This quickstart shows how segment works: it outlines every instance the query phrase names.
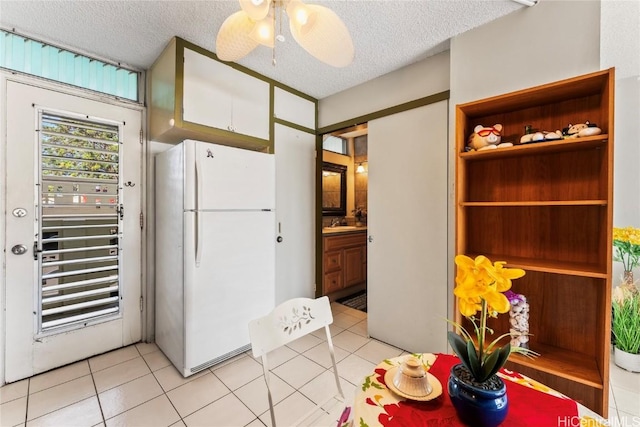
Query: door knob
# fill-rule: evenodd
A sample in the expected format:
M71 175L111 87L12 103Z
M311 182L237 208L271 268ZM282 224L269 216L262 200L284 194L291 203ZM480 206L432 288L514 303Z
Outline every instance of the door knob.
M282 236L278 236L276 240L277 240L278 243L282 242L283 240Z
M369 235L371 236L368 236L368 240L369 242L373 242L373 236Z
M27 248L25 245L19 244L20 245L15 245L11 248L11 252L16 255L21 255L27 252Z

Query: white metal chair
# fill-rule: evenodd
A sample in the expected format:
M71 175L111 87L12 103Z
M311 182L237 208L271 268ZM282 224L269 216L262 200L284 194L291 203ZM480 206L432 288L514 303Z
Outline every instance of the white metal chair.
M340 412L344 408L344 394L341 388L329 326L333 322L333 318L328 297L324 296L317 299L297 298L286 301L282 303L266 316L253 320L249 324L249 332L253 356L262 358L262 363L267 390L272 427L276 427L274 408L270 384L270 371L267 358L268 353L297 339L324 327L335 379L336 393L316 405L314 409L303 416L294 424L298 426L311 426L318 425L316 421L322 417L326 417L330 407L335 409L338 404Z

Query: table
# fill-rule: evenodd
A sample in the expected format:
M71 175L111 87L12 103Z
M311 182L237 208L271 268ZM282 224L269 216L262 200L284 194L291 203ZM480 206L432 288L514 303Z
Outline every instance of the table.
M430 365L429 372L439 380L443 390L440 396L429 401L418 402L404 399L393 392L385 385L384 378L387 371L402 364L407 355L384 360L375 367L374 372L365 377L356 394L352 413L353 427L370 427L381 426L385 427L438 426L462 426L450 401L447 390L447 381L451 366L460 362L457 357L445 354L424 353L413 355ZM503 369L497 374L506 382L509 399L509 412L502 426L506 427L515 426L521 427L530 425L556 427L569 426L574 427L604 427L610 424L593 412L560 393L534 380L516 372Z

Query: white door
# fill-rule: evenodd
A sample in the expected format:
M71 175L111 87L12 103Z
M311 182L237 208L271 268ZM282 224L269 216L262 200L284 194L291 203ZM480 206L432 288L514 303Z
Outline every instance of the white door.
M141 234L140 225L142 176L141 111L108 104L7 80L7 108L6 233L6 309L5 374L7 383L138 341L141 337Z
M368 231L370 238L368 245L368 331L372 337L412 352L446 352L447 276L447 100L371 121L368 125L368 158L369 164L368 211Z
M278 241L276 248L276 304L295 297L315 297L315 167L315 135L281 125L276 123L275 128L276 186L276 210Z

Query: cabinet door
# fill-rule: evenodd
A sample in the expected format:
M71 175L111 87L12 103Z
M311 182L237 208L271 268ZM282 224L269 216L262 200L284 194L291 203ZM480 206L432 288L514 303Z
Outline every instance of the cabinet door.
M363 247L356 247L354 248L349 248L344 250L344 286L346 287L358 284L364 281L363 266Z
M324 258L324 272L331 272L342 269L342 251L333 251L325 253Z
M183 110L183 120L194 123L264 139L269 139L269 83L251 76L213 59L189 49L184 49Z
M232 113L232 88L235 70L208 57L188 49L184 49L183 108L183 120L220 129L230 130Z
M338 271L334 272L325 274L324 279L323 294L327 295L331 293L342 289L343 287L342 275L342 271Z
M274 116L279 119L288 121L311 129L315 129L315 124L316 110L315 103L306 99L284 90L280 88L276 87L274 91Z

